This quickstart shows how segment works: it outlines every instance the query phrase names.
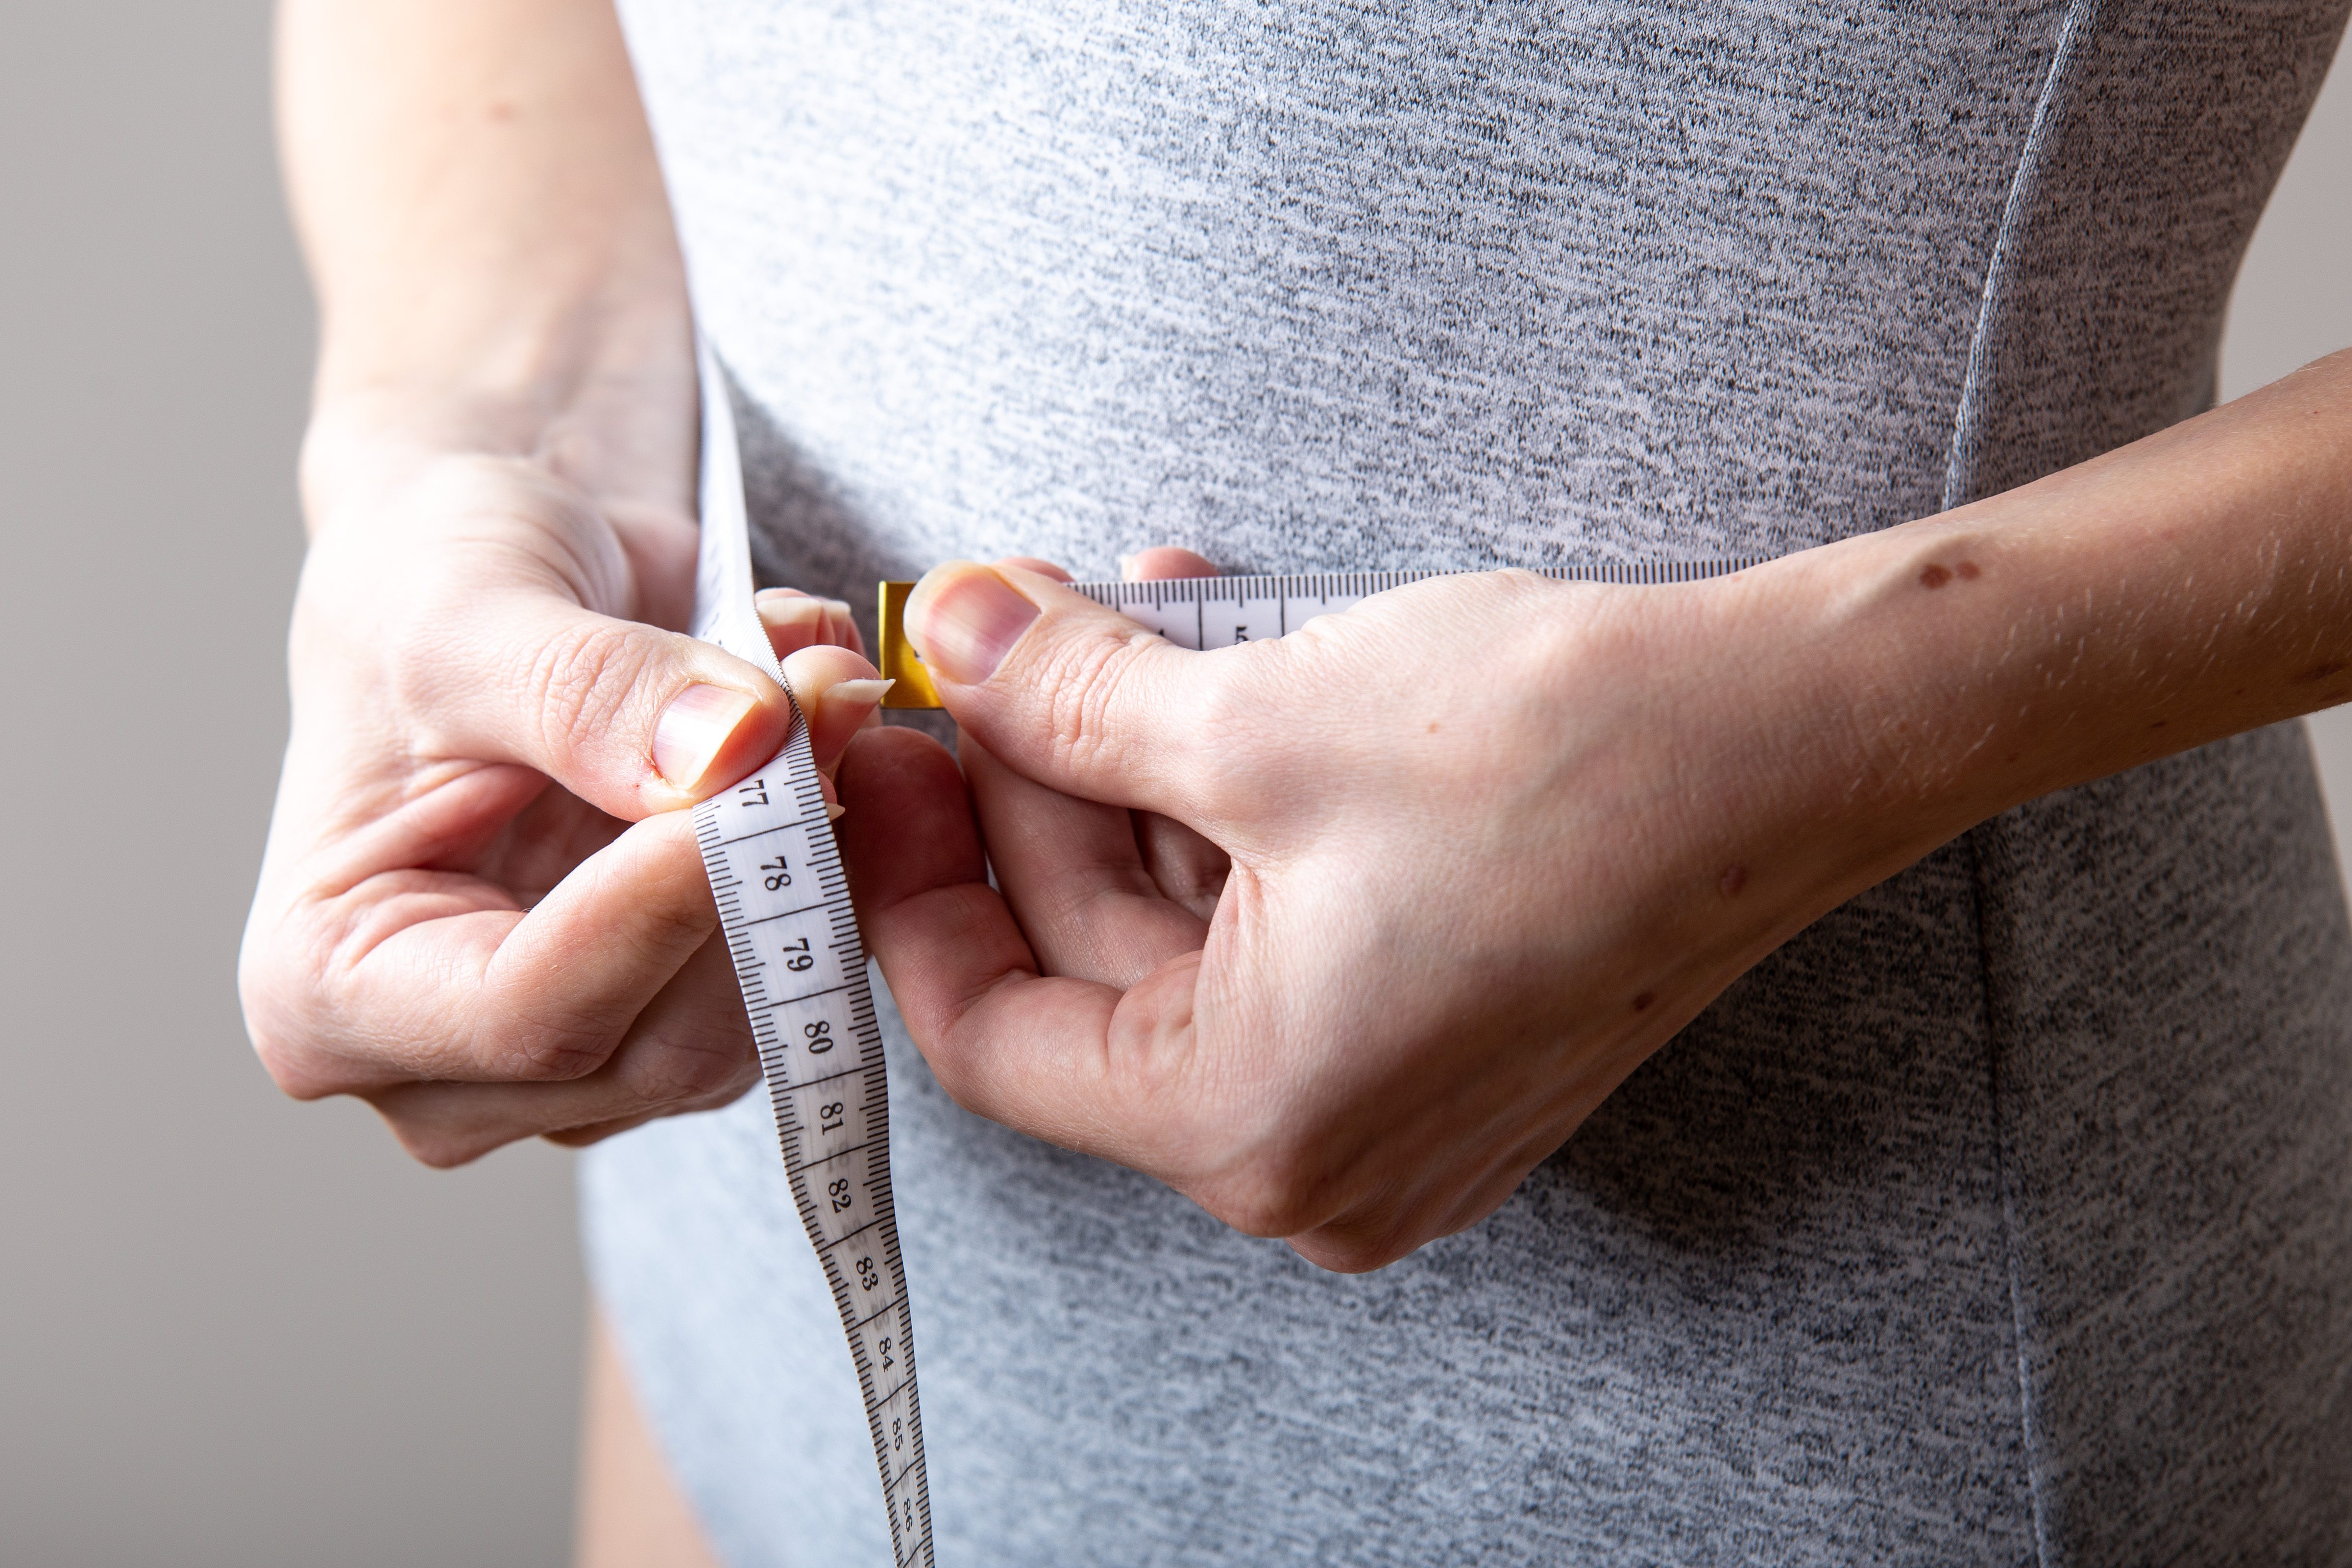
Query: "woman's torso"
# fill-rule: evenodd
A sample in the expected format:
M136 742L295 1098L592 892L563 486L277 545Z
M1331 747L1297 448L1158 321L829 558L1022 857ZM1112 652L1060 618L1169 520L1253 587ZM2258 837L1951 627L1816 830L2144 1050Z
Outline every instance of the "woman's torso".
M2091 455L2203 406L2230 277L2342 25L2340 5L1958 7L973 3L761 4L623 5L688 251L699 316L733 374L770 576L851 596L949 556L1042 553L1092 577L1139 545L1181 543L1237 570L1778 553L1906 520ZM2133 1560L2271 1538L2280 1556L2342 1557L2352 1533L2322 1449L2347 1451L2352 1149L2344 920L2298 740L2253 737L2012 813L1827 918L1733 988L1486 1223L1370 1278L1338 1279L1223 1229L1153 1184L963 1116L894 1038L894 1140L943 1555L974 1562ZM715 1539L742 1568L841 1549L887 1554L846 1362L755 1100L620 1139L589 1164L591 1248L658 1427Z

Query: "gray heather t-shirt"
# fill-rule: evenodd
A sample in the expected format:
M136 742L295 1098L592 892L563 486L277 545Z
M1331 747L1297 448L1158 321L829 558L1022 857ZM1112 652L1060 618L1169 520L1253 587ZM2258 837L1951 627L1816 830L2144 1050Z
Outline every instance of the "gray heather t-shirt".
M767 577L852 598L950 556L1042 553L1090 578L1142 544L1186 544L1232 570L1499 564L1782 552L1903 521L2077 462L2203 407L2235 265L2336 44L2345 1L1513 4L1433 0L623 0L704 324L735 379ZM1484 1223L1369 1277L1328 1276L1130 1173L1025 1139L953 1107L892 1020L894 1146L943 1563L2352 1562L2352 946L2299 731L2258 733L2012 811L1828 916L1730 988ZM737 1568L889 1559L856 1386L759 1098L614 1139L584 1166L593 1273L664 1446L720 1554Z

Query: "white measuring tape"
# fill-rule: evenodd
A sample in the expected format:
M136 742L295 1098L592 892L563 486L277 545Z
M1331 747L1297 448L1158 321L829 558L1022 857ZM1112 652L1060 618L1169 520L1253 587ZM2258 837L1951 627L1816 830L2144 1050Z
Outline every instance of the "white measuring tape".
M897 1568L934 1563L912 1326L891 1193L886 1068L863 948L803 717L796 711L785 748L755 774L694 808L694 824L760 1056L793 1198L821 1261L846 1331L882 1480ZM707 344L699 350L702 438L699 554L694 632L782 680L755 604L748 524L734 423L725 381Z
M1342 612L1371 595L1449 572L1404 570L1072 584L1073 590L1130 618L1180 647L1196 651L1283 636L1319 616ZM896 709L937 709L941 706L928 671L904 633L902 616L913 582L885 582L880 585L878 669L891 683L881 706ZM1552 580L1649 585L1700 580L1763 563L1761 557L1685 562L1596 564L1528 569Z
M845 1323L879 1468L897 1568L935 1563L912 1326L890 1182L886 1069L863 946L803 719L796 710L786 747L755 774L694 809L698 838L757 1044L793 1194ZM1192 650L1285 634L1318 615L1339 612L1369 595L1439 573L1391 571L1076 585L1086 594ZM694 632L782 680L754 599L748 519L731 402L715 355L699 348L702 428L700 536ZM938 706L928 677L898 625L907 584L884 584L881 673L898 679L888 706ZM1553 580L1654 585L1712 577L1760 562L1759 559L1540 569Z

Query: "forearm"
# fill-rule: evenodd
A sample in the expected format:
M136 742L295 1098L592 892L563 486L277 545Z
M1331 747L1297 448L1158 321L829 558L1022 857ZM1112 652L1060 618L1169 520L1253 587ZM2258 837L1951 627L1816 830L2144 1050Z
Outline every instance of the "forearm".
M683 277L658 170L615 21L604 0L286 0L278 31L279 118L289 194L320 303L321 341L313 429L304 467L314 524L392 443L531 455L569 444L579 465L616 474L663 474L665 490L684 485L693 406ZM601 490L596 472L570 476Z
M1843 758L1822 785L1878 804L1912 831L1938 839L2011 805L2197 745L2352 698L2352 353L2339 354L2254 394L2094 461L1964 509L1781 563L1747 597L1749 610L1804 601L1817 648L1807 652Z

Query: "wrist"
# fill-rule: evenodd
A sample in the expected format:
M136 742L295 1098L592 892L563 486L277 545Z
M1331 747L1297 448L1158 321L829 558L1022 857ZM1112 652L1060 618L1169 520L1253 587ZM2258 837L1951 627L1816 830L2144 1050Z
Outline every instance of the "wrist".
M1707 586L1700 638L1717 720L1738 737L1726 763L1744 776L1759 837L1809 845L1822 876L1857 888L1885 877L1988 817L2064 782L2063 759L2055 755L2044 650L2021 645L2010 617L2027 567L2006 527L1987 506L1794 554Z
M697 400L690 319L682 295L656 298L470 359L361 366L322 353L319 389L303 442L299 472L305 513L313 536L345 516L373 514L382 497L452 461L500 461L532 467L587 495L689 516Z
M2135 606L2156 604L2173 564L2160 540L2136 538L2128 525L2105 517L2085 530L2062 480L2046 482L1961 509L1783 559L1756 571L1747 610L1769 629L1769 643L1801 664L1812 751L1799 772L1809 781L1807 807L1901 865L2002 810L2211 737L2189 725L2174 735L2165 716L2178 704L2169 672L2146 666L2131 639ZM2129 574L2115 570L2117 555L2132 560Z

